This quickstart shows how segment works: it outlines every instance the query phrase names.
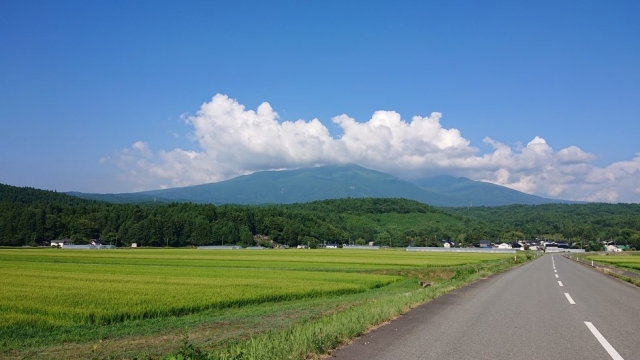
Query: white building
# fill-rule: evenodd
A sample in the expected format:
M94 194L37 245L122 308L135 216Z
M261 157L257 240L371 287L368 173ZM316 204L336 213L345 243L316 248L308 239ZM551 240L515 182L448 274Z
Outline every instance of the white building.
M59 240L53 240L50 242L50 246L53 247L63 248L66 245L70 244L70 241L67 239L63 239Z

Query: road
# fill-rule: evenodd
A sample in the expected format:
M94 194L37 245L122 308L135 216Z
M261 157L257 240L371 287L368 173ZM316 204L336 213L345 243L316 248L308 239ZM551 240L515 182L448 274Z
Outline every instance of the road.
M558 254L544 256L520 267L475 283L434 300L411 311L386 325L358 338L351 344L336 351L332 357L339 359L363 360L460 359L547 359L552 360L575 359L640 359L640 288L625 283L567 259Z

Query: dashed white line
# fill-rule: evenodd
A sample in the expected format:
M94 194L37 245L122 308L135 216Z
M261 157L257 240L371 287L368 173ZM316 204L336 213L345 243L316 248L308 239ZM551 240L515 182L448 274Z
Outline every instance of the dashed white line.
M554 272L556 272L558 271L554 269Z
M562 287L563 287L563 283L560 281L558 281L559 286Z
M557 274L555 274L555 277L558 278L560 276Z
M564 294L566 297L568 301L571 305L575 305L576 304L574 300L572 298L569 293L564 293Z
M612 359L617 360L624 360L597 329L596 329L594 325L590 322L584 321L585 324L608 353L611 357Z

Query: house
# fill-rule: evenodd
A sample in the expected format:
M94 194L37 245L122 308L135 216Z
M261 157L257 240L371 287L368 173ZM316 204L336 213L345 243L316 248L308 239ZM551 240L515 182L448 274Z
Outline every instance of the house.
M624 250L624 246L620 245L616 246L617 245L606 245L605 248L606 251L611 252L621 252Z
M491 242L488 240L480 240L479 244L480 246L480 248L491 248Z
M71 243L70 239L62 239L58 240L53 240L50 242L50 246L53 247L62 248L66 245L71 244Z

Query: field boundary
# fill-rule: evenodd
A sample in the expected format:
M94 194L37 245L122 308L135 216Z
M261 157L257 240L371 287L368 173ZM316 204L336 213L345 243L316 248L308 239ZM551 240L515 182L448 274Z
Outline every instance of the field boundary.
M632 284L640 287L640 273L638 273L627 270L597 261L589 260L583 258L578 256L574 257L565 255L562 255L566 258L582 265L590 268L610 276Z
M238 360L245 359L327 359L333 350L350 342L360 336L393 320L417 307L422 306L453 291L530 262L533 258L519 256L520 262L515 262L511 258L478 266L478 264L460 266L452 279L439 283L427 288L420 288L406 293L396 294L337 313L308 323L295 325L283 331L270 332L258 335L246 341L212 353L179 354L170 358L177 360L181 358ZM410 278L406 281L417 280Z

